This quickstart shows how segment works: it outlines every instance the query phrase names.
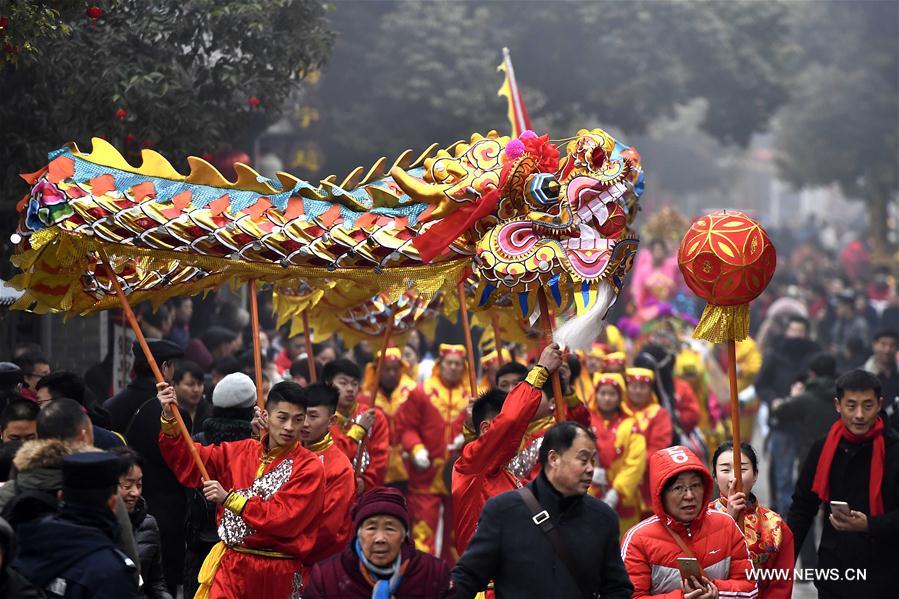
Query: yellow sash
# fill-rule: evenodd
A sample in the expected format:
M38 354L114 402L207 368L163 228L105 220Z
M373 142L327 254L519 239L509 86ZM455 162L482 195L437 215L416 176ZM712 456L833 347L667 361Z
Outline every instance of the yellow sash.
M213 546L202 565L198 577L199 587L193 599L209 599L212 583L222 559L227 549L225 543L221 541Z

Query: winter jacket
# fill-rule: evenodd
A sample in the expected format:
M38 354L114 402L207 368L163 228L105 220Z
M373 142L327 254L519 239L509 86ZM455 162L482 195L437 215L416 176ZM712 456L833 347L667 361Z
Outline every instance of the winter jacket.
M762 367L757 376L755 382L756 391L761 400L770 403L773 399L788 397L791 386L799 374L804 372L808 358L820 350L818 344L811 340L799 338L783 338L778 340L771 351L765 354Z
M133 561L118 550L115 545L118 529L114 514L107 509L64 505L59 514L36 521L22 524L17 532L20 548L11 566L40 589L44 589L48 597L62 597L66 599L131 599L139 596L134 575L136 567Z
M252 437L252 410L244 419L236 416L242 411L238 409L227 409L213 408L212 415L203 421L202 431L193 435L194 440L205 446L219 443L246 439Z
M109 414L113 430L125 434L131 420L139 407L147 400L156 396L156 384L152 377L147 378L139 377L129 382L126 387L117 394L105 401L102 406Z
M550 541L532 519L532 514L516 489L491 498L484 507L474 535L452 572L457 588L457 597L461 599L473 597L486 588L489 581L493 579L496 599L535 597L543 599L575 599L582 596L576 581L556 553ZM542 471L537 478L527 485L547 513L566 546L585 586L605 599L630 598L633 588L622 563L619 551L618 516L605 503L589 495L563 497L550 483Z
M314 566L311 573L309 582L303 593L304 599L371 599L372 589L360 570L360 561L354 549L356 539L354 536L345 550ZM415 549L411 542L405 542L401 549L403 562L408 563L398 590L391 596L395 599L452 599L455 595L453 584L447 564L439 559Z
M833 377L817 377L809 380L803 393L789 398L772 411L771 415L776 421L778 426L794 432L794 439L798 442L800 464L805 459L813 443L820 438L826 436L831 427L838 417L833 402L836 393Z
M0 599L45 599L46 595L23 576L10 567L7 567L0 575Z
M57 492L62 489L62 465L64 457L73 453L73 447L62 441L55 439L40 439L25 442L14 459L11 480L0 489L0 508L2 515L16 530L23 523L36 521L47 516L55 515L59 510L60 504L57 497ZM119 531L117 543L119 549L137 564L138 553L128 515L123 502L117 498L115 513ZM139 578L135 575L135 582Z
M45 595L24 577L9 566L11 559L16 553L16 542L14 530L6 521L0 519L0 554L2 554L2 566L0 566L0 599L44 599Z
M677 557L687 557L666 527L679 535L698 560L706 575L718 589L718 599L750 599L758 595L752 565L743 535L736 523L728 514L707 508L713 493L713 481L708 470L699 458L683 446L675 446L658 451L651 456L649 470L654 515L631 528L625 535L621 550L627 572L634 585L634 597L654 597L668 599L681 599L683 595ZM682 473L696 471L703 479L704 495L698 515L689 523L677 521L665 512L662 494L666 482Z
M163 561L166 582L171 590L182 581L185 545L185 522L187 507L187 493L163 459L157 441L160 429L161 406L154 392L153 396L147 396L137 409L130 424L123 432L130 446L141 454L144 460L143 475L143 492L149 511L156 519L161 535ZM190 416L182 409L181 414L188 429L192 426ZM137 381L133 381L126 390Z
M899 435L889 427L884 427L885 457L882 496L885 513L875 517L869 515L869 489L872 442L852 443L844 439L840 441L832 462L829 479L830 500L846 501L851 509L868 514L868 532L838 532L829 521L830 505L824 505L823 529L818 552L818 568L865 569L868 578L864 583L817 580L816 587L842 597L899 597L899 579L895 572L899 559L899 443ZM814 444L799 474L787 522L793 532L797 554L811 528L821 502L811 488L824 443L823 437Z
M168 591L163 573L159 530L155 518L147 513L146 501L141 497L130 517L139 554L141 574L143 585L141 589L143 595L149 599L172 599L172 595Z
M71 447L60 440L50 439L46 440L34 440L24 443L15 456L9 482L0 489L0 510L6 520L16 528L19 518L12 515L14 507L10 505L22 492L41 492L49 495L52 499L51 504L58 504L55 493L62 488L62 464L64 457L71 453ZM32 512L34 506L24 505L20 507L28 512ZM51 509L41 515L56 511L56 505L51 505Z

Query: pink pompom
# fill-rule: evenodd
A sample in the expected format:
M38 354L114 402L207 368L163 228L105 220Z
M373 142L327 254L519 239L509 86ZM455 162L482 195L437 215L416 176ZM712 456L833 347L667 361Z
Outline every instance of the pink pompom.
M525 146L520 140L516 139L511 139L508 143L505 148L505 154L508 159L513 160L521 156L525 151Z
M534 131L530 130L526 130L520 134L519 139L523 140L526 139L531 139L536 138L538 137L536 133Z

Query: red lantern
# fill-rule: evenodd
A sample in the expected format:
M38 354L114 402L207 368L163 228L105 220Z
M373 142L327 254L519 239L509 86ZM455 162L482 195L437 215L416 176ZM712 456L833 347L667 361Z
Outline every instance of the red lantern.
M96 25L99 18L103 17L104 11L100 7L96 6L91 6L86 9L86 14L91 21L91 26L94 31L96 31Z
M682 240L678 253L678 262L686 283L694 293L709 303L693 336L717 343L726 340L742 340L748 336L749 321L748 304L765 290L773 275L776 265L776 251L763 228L754 220L739 212L718 212L702 217L694 222Z

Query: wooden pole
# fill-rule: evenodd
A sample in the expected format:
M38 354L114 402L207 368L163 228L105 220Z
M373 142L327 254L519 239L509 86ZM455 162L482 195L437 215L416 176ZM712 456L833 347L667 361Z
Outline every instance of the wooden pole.
M257 404L260 410L264 409L261 351L260 344L257 288L255 278L249 281L249 288L251 315L251 324L252 328L255 378L257 400Z
M311 335L307 313L304 309L302 313L302 319L307 357L307 362L309 371L310 381L311 385L317 383L317 378L314 355L312 347Z
M491 323L494 336L494 344L497 354L498 367L503 367L503 359L502 352L503 346L500 331L500 327L498 318L495 314L491 314Z
M466 346L468 363L468 372L471 397L476 398L478 393L474 357L474 351L471 333L471 329L465 294L464 284L465 278L458 283L457 288L458 296Z
M736 362L736 343L732 339L727 341L728 355L728 369L730 388L731 429L733 444L733 462L732 469L735 479L735 492L743 492L740 423L740 409L738 396ZM738 524L743 530L743 515L738 520Z
M538 297L538 304L540 311L541 326L543 330L543 343L541 349L552 343L553 326L550 317L546 296L542 286L537 289ZM565 421L566 407L562 392L559 372L556 370L551 376L555 406L555 417L557 422Z
M396 304L392 304L389 310L389 317L386 326L383 339L382 348L380 354L376 359L374 376L371 391L370 389L371 407L375 406L377 394L379 389L381 371L387 349L390 348L391 338L394 327L396 308ZM362 438L357 449L354 465L355 476L358 478L361 474L362 458L364 454L366 438Z
M151 368L157 383L162 383L166 382L150 350L132 309L115 273L104 255L100 253L100 258L122 307L124 313ZM204 482L210 478L188 431L177 406L173 410L176 422L182 438L186 444Z

